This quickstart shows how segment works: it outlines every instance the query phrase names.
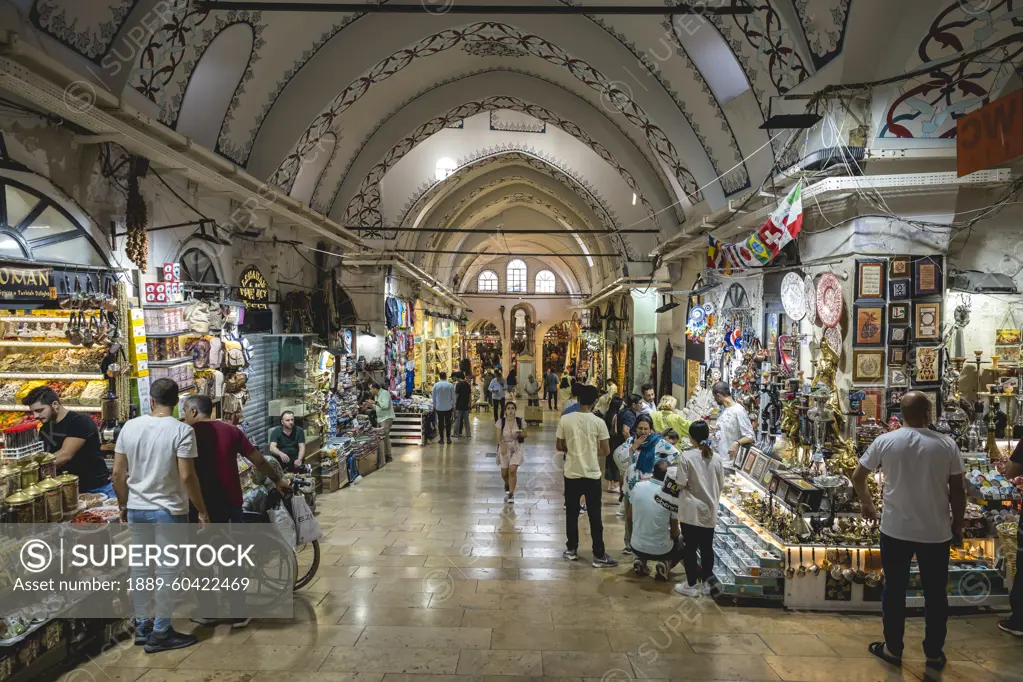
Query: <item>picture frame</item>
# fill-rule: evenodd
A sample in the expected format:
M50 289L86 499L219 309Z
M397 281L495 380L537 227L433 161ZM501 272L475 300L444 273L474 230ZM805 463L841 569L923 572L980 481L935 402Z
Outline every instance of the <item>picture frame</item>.
M926 385L932 385L940 383L942 374L941 369L942 361L941 346L926 346L918 345L914 348L913 379L913 386Z
M884 305L855 305L853 313L854 328L853 346L883 346L885 341L885 316Z
M884 300L886 292L887 261L876 259L857 259L856 263L855 300Z
M931 404L931 423L935 422L940 417L940 413L938 411L941 407L940 389L935 388L920 391L926 396Z
M896 408L901 412L901 401L904 395L908 392L908 388L895 387L897 388L889 388L886 392L886 405L889 409Z
M854 349L852 353L852 377L854 383L879 383L884 381L885 375L886 355L884 349Z
M919 257L912 260L913 283L913 293L914 297L934 296L941 295L943 290L942 264L940 258L930 257Z
M913 319L914 341L938 341L941 337L942 320L941 313L941 302L914 302L913 307L914 314Z
M889 327L888 342L888 346L907 346L912 336L912 328L907 326L894 326Z
M910 384L910 375L907 369L903 367L893 366L888 366L888 386L891 388L908 388Z
M889 265L889 274L890 278L910 278L912 274L910 263L910 258L907 256L899 256L891 259Z
M1001 365L1015 365L1019 364L1021 356L1021 350L1019 345L1007 345L1005 346L995 346L994 350L994 354L998 355L1000 359L999 361Z
M888 365L905 366L907 362L907 349L903 347L888 347Z
M758 455L755 459L755 463L750 474L751 478L755 481L760 481L767 466L767 460L766 456Z
M908 325L911 321L911 304L907 302L902 303L889 303L887 307L887 320L889 325Z
M889 282L889 301L908 300L911 296L911 289L912 281L909 279L891 279Z
M996 345L1020 345L1022 340L1020 329L997 329L995 341Z
M860 389L864 392L864 397L861 401L861 411L864 413L858 419L858 423L862 423L864 419L872 418L876 420L881 420L883 411L885 396L885 389L879 386Z

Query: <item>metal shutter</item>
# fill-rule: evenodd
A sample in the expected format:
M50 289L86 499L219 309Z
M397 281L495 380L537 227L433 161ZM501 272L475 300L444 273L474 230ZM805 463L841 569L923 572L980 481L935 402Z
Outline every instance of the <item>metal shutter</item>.
M269 427L268 402L271 398L273 369L277 364L274 358L278 345L270 334L256 334L246 336L252 346L252 354L249 367L246 372L249 398L243 409L244 429L251 443L261 449L266 449Z

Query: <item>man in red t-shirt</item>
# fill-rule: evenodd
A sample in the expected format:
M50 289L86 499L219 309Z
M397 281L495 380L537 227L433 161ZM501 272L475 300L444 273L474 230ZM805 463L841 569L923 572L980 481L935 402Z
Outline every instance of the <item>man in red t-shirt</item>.
M282 493L288 489L288 485L250 442L239 428L230 424L212 419L212 400L206 395L192 395L187 398L182 411L185 422L193 428L198 455L195 466L211 523L242 523L243 496L236 456L241 455L276 484Z

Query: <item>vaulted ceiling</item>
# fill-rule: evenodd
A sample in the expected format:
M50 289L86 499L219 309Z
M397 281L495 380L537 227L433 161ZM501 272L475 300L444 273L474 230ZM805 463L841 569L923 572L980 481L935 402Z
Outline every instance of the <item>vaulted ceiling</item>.
M538 252L619 255L562 259L556 266L584 292L615 272L620 258L640 258L703 201L713 208L760 182L778 164L783 136L759 128L782 94L892 76L1021 31L1017 0L723 0L710 6L753 5L749 15L491 15L470 17L446 10L452 1L424 0L421 14L395 14L195 9L185 0L8 0L20 10L20 30L68 65L160 120L340 222L373 228L494 226L511 210L520 224L532 211L541 225L563 226L565 232L511 240ZM937 68L925 77L874 92L871 145L925 144L954 135L954 119L1003 90L1013 69L993 64L968 70ZM495 253L512 245L504 235L386 233L377 233L390 247ZM488 255L421 253L414 260L443 277L463 277ZM570 236L567 230L613 230L627 227L657 230L662 234ZM455 171L447 178L433 176L436 156L451 156ZM584 5L610 4L613 0L585 0Z

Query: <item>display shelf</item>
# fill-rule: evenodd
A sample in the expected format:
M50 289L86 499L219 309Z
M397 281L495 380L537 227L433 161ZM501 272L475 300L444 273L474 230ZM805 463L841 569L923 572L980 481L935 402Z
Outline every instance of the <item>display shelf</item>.
M168 367L195 361L194 360L193 356L190 355L168 360L148 360L148 367Z
M805 518L831 518L831 512L827 511L804 511L800 513L796 510L788 503L774 495L773 502L774 505L794 515L801 515ZM764 495L772 495L760 482L755 480L748 474L741 470L733 470L745 483L751 486ZM835 512L835 518L859 518L860 514L857 512Z
M66 323L70 321L70 314L64 317L48 316L35 316L31 315L17 316L0 316L0 322L29 322Z
M64 404L70 411L77 412L93 412L97 413L102 412L102 407L69 405L71 404ZM29 406L8 404L0 404L0 412L29 412Z
M194 334L190 329L184 329L182 330L167 332L151 332L147 331L146 336L153 338L172 338L180 336Z
M93 374L77 373L31 373L9 372L0 372L0 379L14 379L43 380L47 379L68 380L106 380L105 376L98 373Z
M425 431L424 427L426 414L417 412L395 412L395 416L390 433L390 445L425 445Z
M87 349L80 345L76 345L72 344L68 341L36 341L8 340L0 340L0 347L21 347L66 348L78 348Z

